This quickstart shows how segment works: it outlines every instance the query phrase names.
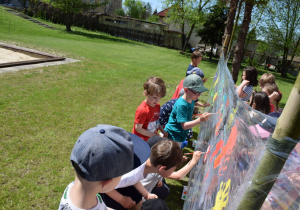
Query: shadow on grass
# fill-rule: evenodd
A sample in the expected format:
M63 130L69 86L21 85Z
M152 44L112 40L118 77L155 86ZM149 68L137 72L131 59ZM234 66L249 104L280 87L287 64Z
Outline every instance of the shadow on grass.
M136 45L143 45L144 47L143 43L141 43L131 40L120 37L115 37L111 35L107 34L93 34L80 31L73 31L71 32L63 31L64 33L77 35L84 36L91 39L100 39L104 40L117 42L129 44Z
M176 210L182 210L184 204L184 200L181 199L182 194L183 190L183 186L187 186L188 184L188 182L186 181L180 180L182 181L175 181L178 183L174 183L176 182L172 180L166 180L167 183L170 188L170 193L166 200L167 204L169 208L169 209Z

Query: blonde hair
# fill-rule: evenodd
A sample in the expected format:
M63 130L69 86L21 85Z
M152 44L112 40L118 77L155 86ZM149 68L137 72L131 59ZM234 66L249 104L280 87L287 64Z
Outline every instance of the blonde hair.
M144 88L144 95L156 95L162 97L164 97L166 94L166 87L164 82L161 78L157 77L151 77L149 78L148 78L146 82L145 82L143 86Z
M259 83L261 87L264 87L267 83L271 84L275 84L275 76L271 73L264 73L259 80Z

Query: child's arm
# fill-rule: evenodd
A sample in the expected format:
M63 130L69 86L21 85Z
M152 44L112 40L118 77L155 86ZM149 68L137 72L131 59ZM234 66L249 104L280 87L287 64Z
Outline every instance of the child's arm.
M122 205L123 207L127 209L127 208L131 208L135 206L136 204L137 203L130 198L132 197L124 196L114 189L114 190L111 191L107 193L106 194L114 200Z
M186 122L181 123L182 128L185 130L186 130L190 129L199 124L202 122L204 122L208 120L210 116L210 113L202 113L204 114L200 115L200 117L194 120Z
M141 183L142 182L139 182L134 185L135 187L141 194L146 200L153 199L159 198L158 197L158 196L154 194L149 193Z
M152 136L156 136L159 134L151 132L150 132L147 130L143 128L142 129L143 124L137 124L136 122L135 127L136 131L141 134L145 136L152 137Z
M243 81L239 87L238 86L237 93L240 98L241 98L246 96L247 94L247 93L243 91L243 88L247 85L248 85L250 81L246 80L243 80Z
M176 180L180 180L184 177L185 177L187 173L189 173L192 168L196 165L199 160L201 156L202 151L195 151L193 155L193 156L192 160L187 163L184 167L177 171L172 173L170 176L164 178L167 178Z
M162 133L164 137L168 137L168 134L161 125L159 125L159 129Z
M195 101L195 106L206 107L210 106L211 105L207 102L201 103L198 101L196 103Z

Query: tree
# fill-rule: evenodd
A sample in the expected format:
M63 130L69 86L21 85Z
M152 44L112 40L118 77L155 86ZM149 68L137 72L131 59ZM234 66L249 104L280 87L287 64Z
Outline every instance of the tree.
M264 38L268 40L269 44L279 51L282 51L282 64L279 68L282 77L286 76L288 69L293 60L288 61L288 57L289 53L293 58L299 47L300 25L300 0L285 0L283 1L271 0L266 9L266 15L267 19L264 25L261 26L261 31L262 29L265 35Z
M73 24L73 15L78 13L85 9L93 9L99 6L101 6L107 4L107 1L103 2L105 3L100 3L100 1L99 0L95 0L94 3L86 2L85 2L81 0L45 0L43 1L51 4L55 7L60 9L61 11L65 16L65 23L66 29L67 31L71 31L71 27Z
M234 20L236 12L237 7L239 0L231 0L230 3L229 11L226 23L226 26L222 42L223 42L222 46L223 45L224 47L224 42L226 37L226 36L230 36L230 37L232 40L234 24ZM229 48L230 51L230 44L229 47L228 49L228 44L224 50L224 55L226 55Z
M197 1L193 0L164 0L163 2L166 7L169 8L168 11L168 17L167 21L169 22L173 22L179 25L179 27L181 31L181 52L184 52L191 35L197 23L198 24L203 18L205 9L212 0L201 0ZM187 37L186 37L185 33L185 29L186 24L190 25L189 33Z
M232 76L235 83L237 82L239 70L241 65L242 60L244 51L244 46L246 38L251 20L252 9L253 9L255 3L252 1L246 1L245 4L245 10L243 22L240 30L236 47L234 51L234 56L232 66Z
M145 7L146 13L146 19L152 15L152 8L149 2L148 1Z
M223 5L214 5L210 10L210 12L207 17L202 27L202 28L197 31L197 35L201 37L201 41L200 42L210 45L211 47L210 59L212 58L212 54L213 46L217 44L222 46L222 38L224 30L225 29L228 11L228 8Z
M145 11L146 10L144 6L142 1L138 0L125 0L124 3L123 3L126 8L126 14L132 18L141 19L142 15Z
M121 8L122 9L117 9L115 12L115 14L121 16L125 16L125 11Z

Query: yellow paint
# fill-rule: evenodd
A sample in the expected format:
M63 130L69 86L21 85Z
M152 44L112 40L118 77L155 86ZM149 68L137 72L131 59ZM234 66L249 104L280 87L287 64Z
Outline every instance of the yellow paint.
M226 207L226 206L228 202L228 195L230 188L231 179L229 179L226 183L222 182L221 182L220 186L220 190L218 192L216 196L215 205L212 209L213 210L221 210Z

